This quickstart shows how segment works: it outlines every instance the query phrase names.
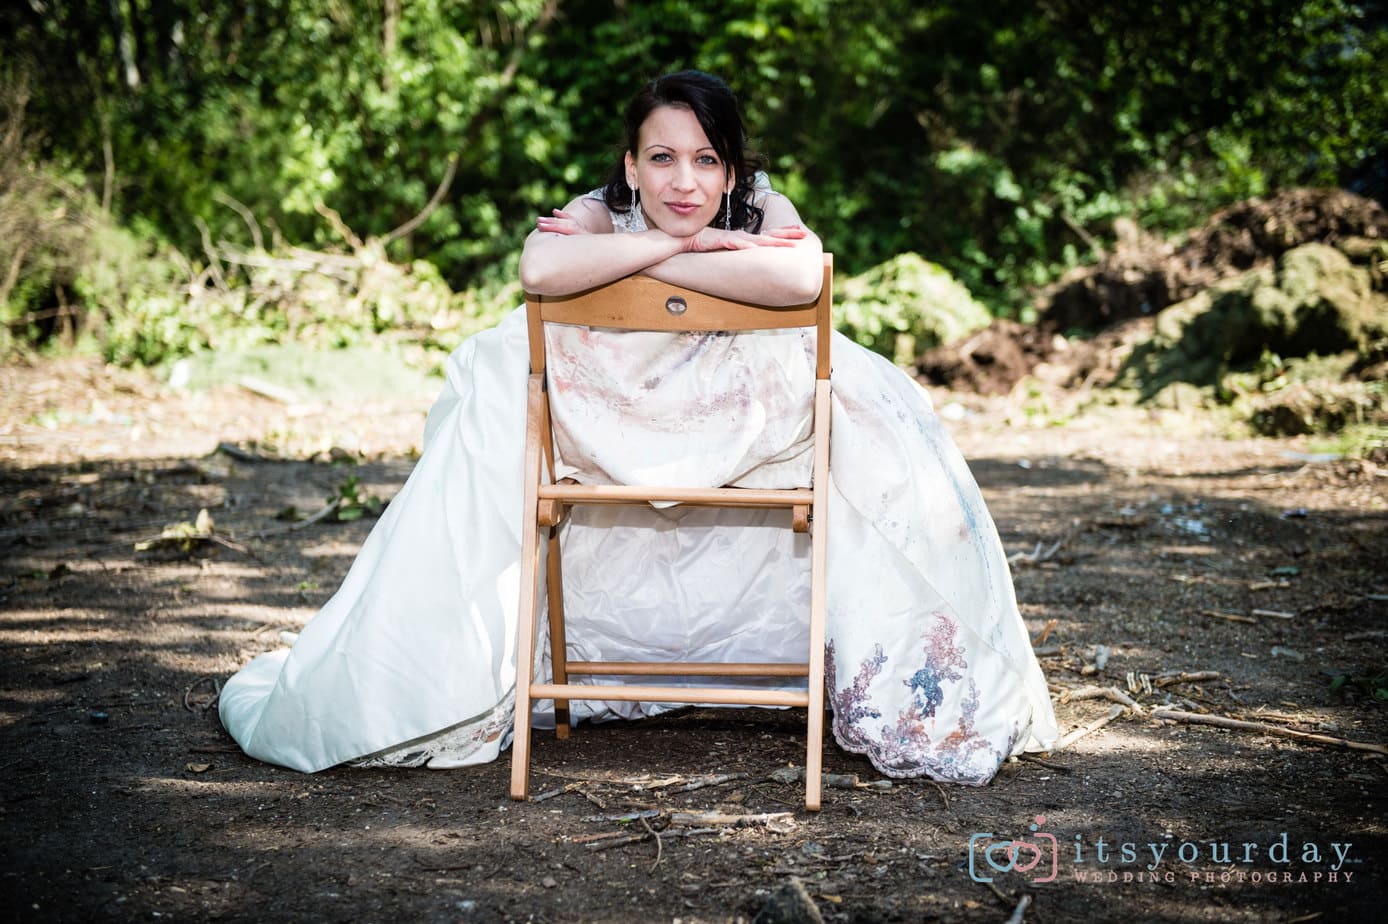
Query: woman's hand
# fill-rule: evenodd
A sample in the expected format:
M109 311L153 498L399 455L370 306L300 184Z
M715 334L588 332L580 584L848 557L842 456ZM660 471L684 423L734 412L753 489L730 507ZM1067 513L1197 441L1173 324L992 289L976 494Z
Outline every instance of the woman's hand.
M808 233L804 227L798 224L771 229L755 234L744 231L727 231L714 228L704 228L698 233L684 240L684 252L693 253L732 250L745 250L761 247L794 247L797 241L804 239Z
M552 216L538 216L536 224L537 230L568 235L584 234L591 233L578 220L575 216L561 209L554 209Z

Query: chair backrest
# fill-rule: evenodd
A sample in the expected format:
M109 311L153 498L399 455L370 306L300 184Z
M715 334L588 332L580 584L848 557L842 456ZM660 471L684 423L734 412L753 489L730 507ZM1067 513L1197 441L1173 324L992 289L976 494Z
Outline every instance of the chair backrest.
M816 378L829 379L832 320L832 254L825 253L823 268L823 283L819 296L809 303L786 307L773 307L726 299L668 284L640 273L584 292L563 296L526 295L531 371L536 374L546 368L543 323L557 323L630 330L657 331L745 331L800 327L817 329Z
M515 725L513 740L511 796L525 800L529 787L530 714L533 701L549 698L554 703L557 736L568 735L570 700L794 706L806 708L806 808L820 808L823 730L829 444L831 396L832 255L824 255L822 291L810 304L786 307L770 307L715 297L638 275L564 298L526 295L531 368L527 385L525 489L522 535ZM556 483L555 449L546 379L546 322L625 330L666 331L749 331L814 327L817 343L811 488L778 489L582 484L568 478ZM640 504L666 502L722 507L788 508L792 530L811 533L811 560L808 650L805 662L750 663L569 661L558 526L570 506L580 504ZM806 677L805 692L751 686L675 686L569 682L569 674L592 677L615 676ZM530 667L534 666L542 527L549 550L544 568L549 612L548 642L553 683L535 683Z

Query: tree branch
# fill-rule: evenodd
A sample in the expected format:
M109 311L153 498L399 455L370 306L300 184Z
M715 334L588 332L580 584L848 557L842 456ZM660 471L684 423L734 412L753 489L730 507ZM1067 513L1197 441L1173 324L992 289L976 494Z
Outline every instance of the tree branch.
M474 137L477 129L494 115L499 106L501 95L510 88L523 61L530 40L545 31L558 12L558 0L548 0L530 29L518 37L508 60L499 77L495 95L491 102L477 110L459 134L462 139L469 140ZM415 231L443 201L455 176L463 151L459 150L452 155L444 176L430 200L418 214L384 236L381 243L387 245Z

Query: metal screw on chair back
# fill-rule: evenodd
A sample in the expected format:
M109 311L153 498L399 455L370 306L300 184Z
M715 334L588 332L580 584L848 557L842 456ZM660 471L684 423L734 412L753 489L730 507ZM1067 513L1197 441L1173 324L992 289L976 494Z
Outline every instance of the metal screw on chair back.
M687 310L688 305L685 299L679 296L671 296L667 299L665 307L668 313L676 316L684 314Z

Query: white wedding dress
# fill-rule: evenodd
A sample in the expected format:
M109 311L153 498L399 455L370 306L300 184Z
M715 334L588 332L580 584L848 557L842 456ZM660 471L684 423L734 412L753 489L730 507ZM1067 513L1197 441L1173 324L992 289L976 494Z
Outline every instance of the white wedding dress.
M341 764L454 767L494 760L510 740L514 694L527 352L524 309L462 344L448 359L446 386L427 418L423 456L362 547L341 588L304 629L291 649L262 654L227 682L218 705L224 726L251 757L309 772ZM982 785L1012 753L1050 746L1057 733L1051 702L1016 604L1003 548L974 481L919 385L889 362L835 333L833 349L826 670L835 739L844 749L865 755L884 773ZM646 334L552 327L548 333L552 401L562 475L586 482L777 486L807 483L813 371L812 333ZM562 532L570 658L586 660L794 660L803 656L808 595L809 539L788 529L788 512L674 507L578 507ZM639 717L670 708L662 705L572 702L575 718ZM633 228L630 218L613 215L619 231Z

